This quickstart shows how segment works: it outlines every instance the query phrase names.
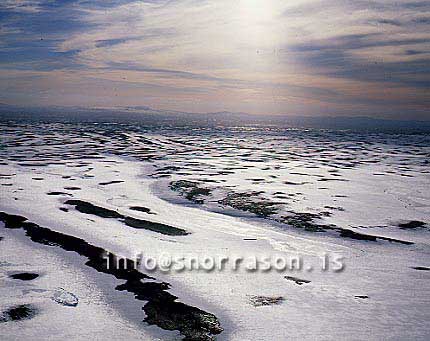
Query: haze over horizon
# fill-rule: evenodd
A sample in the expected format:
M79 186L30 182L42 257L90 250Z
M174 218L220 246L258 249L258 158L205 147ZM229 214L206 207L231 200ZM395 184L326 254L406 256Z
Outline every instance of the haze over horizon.
M32 106L129 107L140 105L188 112L210 112L225 111L255 113L327 116L340 115L429 120L430 96L430 3L426 1L381 1L253 0L232 1L162 0L142 1L114 0L110 1L62 0L4 0L0 5L0 101L11 105Z

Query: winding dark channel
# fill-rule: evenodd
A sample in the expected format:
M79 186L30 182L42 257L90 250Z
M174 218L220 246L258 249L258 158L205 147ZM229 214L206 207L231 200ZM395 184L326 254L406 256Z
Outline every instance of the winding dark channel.
M34 242L74 252L87 258L85 265L94 269L99 272L111 275L120 280L126 281L115 287L115 290L132 292L137 300L146 301L142 308L146 315L143 321L151 325L155 325L165 330L177 330L184 336L184 340L194 341L201 340L214 340L215 335L220 334L223 330L216 316L200 309L177 301L178 298L167 291L171 287L167 282L156 283L154 278L142 273L136 269L132 260L123 258L124 263L118 265L117 261L118 257L102 248L90 244L84 240L79 238L54 231L36 224L21 216L0 212L0 219L8 229L23 229L26 235Z

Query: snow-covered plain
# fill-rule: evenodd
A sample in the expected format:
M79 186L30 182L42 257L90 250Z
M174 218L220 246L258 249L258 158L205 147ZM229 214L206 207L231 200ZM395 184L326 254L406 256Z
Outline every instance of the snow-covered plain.
M150 273L157 281L170 283L169 291L184 303L216 315L224 331L215 338L222 340L349 339L428 339L430 335L430 271L424 270L430 267L430 176L428 171L430 140L426 135L374 135L310 131L290 131L267 129L149 130L126 126L49 124L32 126L2 126L2 161L0 165L0 211L25 217L31 222L69 236L75 236L115 254L131 258L140 253L145 257L187 256L220 258L302 257L305 267L300 271L248 271L245 263L236 271L228 265L223 271L157 271ZM87 267L82 256L53 247L34 243L20 231L0 228L1 311L15 304L34 304L38 313L31 319L0 324L2 339L58 339L69 338L160 339L165 340L182 338L178 331L167 331L144 322L143 303L133 299L133 295L113 290L122 282ZM168 225L188 231L187 235L169 235L129 226L122 219L108 218L81 212L67 200L81 200L116 212L120 215ZM52 301L50 292L63 288L80 298L77 307L64 307ZM308 224L328 228L318 232L282 220L296 213L315 213ZM245 213L222 199L232 193L241 193L240 200L255 199L255 205L245 206ZM343 256L344 271L321 270L324 254L331 258ZM40 276L33 281L23 282L11 279L9 275L18 271L37 272ZM189 188L183 186L174 191L168 186L182 179L195 184L197 191L186 199ZM262 202L274 211L259 216L252 212ZM423 222L422 227L401 228L410 221ZM342 236L343 229L356 232L353 238ZM392 239L363 240L362 235ZM151 214L136 210L131 207L145 207ZM311 282L297 283L286 276Z

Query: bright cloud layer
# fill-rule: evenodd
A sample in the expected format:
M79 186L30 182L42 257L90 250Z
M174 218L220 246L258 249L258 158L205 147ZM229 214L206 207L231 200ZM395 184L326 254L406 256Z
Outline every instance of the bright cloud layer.
M189 111L242 111L254 113L272 113L318 115L370 115L400 118L427 118L430 105L430 5L429 1L303 0L220 0L86 1L19 0L0 3L0 100L10 104L33 105L114 106L146 105L161 108Z

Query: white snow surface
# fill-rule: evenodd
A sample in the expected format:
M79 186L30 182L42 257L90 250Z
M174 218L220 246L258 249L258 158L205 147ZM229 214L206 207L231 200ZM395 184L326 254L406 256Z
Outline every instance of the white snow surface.
M281 190L286 194L300 192L297 199L288 202L288 210L316 212L325 206L342 206L343 210L324 218L324 222L370 234L410 241L414 245L406 245L384 241L372 242L341 238L332 234L306 232L254 217L226 214L211 209L211 205L185 204L166 188L167 181L184 178L195 179L203 176L191 172L187 175L173 174L168 180L149 177L156 171L154 163L106 154L102 159L75 159L60 163L37 166L20 165L19 160L0 164L1 181L0 211L24 216L30 221L58 232L77 237L116 254L131 258L141 252L146 257L193 255L200 257L244 257L261 256L303 257L305 265L312 265L313 270L278 272L247 271L243 266L237 272L228 267L223 271L156 271L149 275L171 284L170 292L179 297L180 301L212 313L218 317L224 330L216 339L221 340L363 340L399 340L403 339L426 340L430 339L430 271L418 271L412 267L430 267L430 233L428 229L403 230L395 227L395 223L413 220L430 221L429 174L412 170L413 178L387 173L378 177L371 174L387 171L387 164L364 164L354 168L342 170L342 176L350 181L321 182L318 186L328 189L316 190L316 183L281 187L279 178L274 183L251 184L244 179L263 177L262 167L270 167L273 171L283 161L269 161L228 175L215 175L210 179L223 180L222 187L235 186L236 190L263 190L268 194ZM0 325L1 339L40 339L35 334L54 340L68 338L169 340L180 338L177 332L166 332L157 327L143 324L142 302L134 302L132 295L112 292L117 282L108 276L96 274L83 266L79 256L38 245L25 238L23 231L0 229L0 281L0 307L32 302L41 310L32 320ZM120 221L81 213L63 202L69 199L84 200L129 216L166 224L184 229L191 234L184 236L171 236L127 226ZM307 168L299 161L293 161L275 173L285 181L298 182L307 176L289 175L287 171L328 176L330 167L322 165L317 169ZM50 300L50 291L61 287L80 298L77 307L64 307ZM345 267L341 272L321 271L322 255L342 256ZM33 281L19 282L6 277L13 271L33 271L42 275ZM257 306L251 305L253 296L284 297L280 304ZM145 206L156 215L130 210L131 206ZM294 276L311 282L301 285L288 280L284 276ZM205 159L207 166L224 161L214 157ZM152 141L161 141L167 137L152 134ZM52 191L64 192L70 195L46 195ZM124 182L107 185L99 184L116 180ZM156 161L168 165L172 159ZM64 189L71 186L81 188L77 190Z

